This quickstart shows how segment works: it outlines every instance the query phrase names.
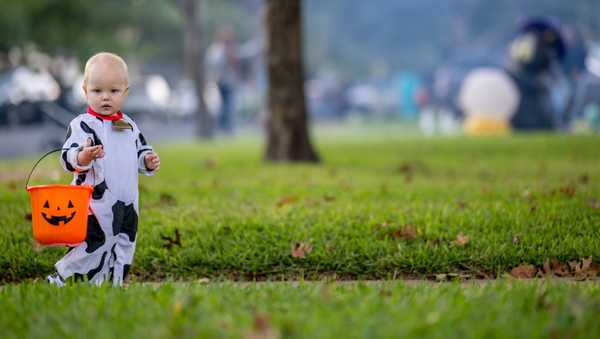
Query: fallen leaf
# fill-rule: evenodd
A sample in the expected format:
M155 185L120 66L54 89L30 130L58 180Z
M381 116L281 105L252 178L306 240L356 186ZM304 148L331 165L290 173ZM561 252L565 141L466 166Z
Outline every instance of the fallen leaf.
M413 174L416 168L416 167L414 164L405 162L405 163L400 164L397 168L397 171L398 173L410 176Z
M573 186L564 186L559 189L560 193L561 193L570 198L574 196L576 192L576 188Z
M352 187L351 183L346 180L339 180L338 182L338 186L346 191L351 191L352 189Z
M574 272L573 272L576 278L581 279L586 279L592 277L596 277L598 274L598 268L595 266L593 266L592 256L590 256L590 257L582 259L578 264L574 266L575 268Z
M516 234L512 236L512 241L513 245L517 245L520 241L520 235L518 234Z
M469 243L470 239L470 237L466 235L465 236L462 232L457 235L455 240L453 242L455 245L460 246L462 247L467 245Z
M17 189L17 185L16 182L12 181L7 184L7 185L10 190L14 191Z
M584 173L579 176L578 180L581 184L585 184L584 185L589 183L589 175L586 173Z
M592 256L590 256L590 257L582 259L580 270L583 271L589 270L591 266L592 262Z
M176 199L172 194L164 192L162 192L159 197L159 200L160 204L165 205L170 205L168 206L174 205L177 203Z
M175 246L181 247L181 238L179 230L176 227L173 237L162 235L161 237L165 242L162 247L165 248L169 249Z
M329 195L325 195L324 194L323 199L326 202L331 202L336 200L335 196Z
M553 274L559 277L566 277L570 275L569 267L564 263L560 262L557 261L559 260L553 259L550 262L550 267L552 274Z
M32 250L35 252L41 252L43 250L44 246L35 240L31 240Z
M254 323L252 331L246 335L246 339L277 339L281 337L280 333L272 327L270 318L269 314L257 312L254 315Z
M513 277L518 278L525 278L527 279L534 278L537 272L537 270L535 266L528 264L522 264L512 269L510 273Z
M305 258L307 254L308 254L312 251L312 247L310 244L302 242L295 242L292 246L291 253L292 257L297 258Z
M24 218L27 220L32 220L32 214L33 213L29 212L25 214Z
M399 229L394 231L391 233L392 237L396 239L413 240L416 238L417 234L416 230L414 226L409 224L406 224Z
M438 281L446 281L448 277L447 274L436 274L435 276L435 280Z
M281 207L294 203L298 200L297 197L293 196L285 196L280 199L279 200L276 204L277 207Z
M534 213L537 209L537 204L533 203L530 207L529 211L530 213Z
M432 246L439 246L441 244L441 240L437 238L429 238L431 239L427 239L426 244L431 247Z
M216 162L215 160L211 158L206 158L204 162L204 167L208 169L214 169L216 166Z

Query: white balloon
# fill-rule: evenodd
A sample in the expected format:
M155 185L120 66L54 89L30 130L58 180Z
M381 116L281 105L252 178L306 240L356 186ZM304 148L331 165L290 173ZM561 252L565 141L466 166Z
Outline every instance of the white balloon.
M491 68L477 68L472 71L465 77L459 93L458 102L467 117L500 120L508 120L515 112L520 101L520 94L516 85L509 75L501 69Z

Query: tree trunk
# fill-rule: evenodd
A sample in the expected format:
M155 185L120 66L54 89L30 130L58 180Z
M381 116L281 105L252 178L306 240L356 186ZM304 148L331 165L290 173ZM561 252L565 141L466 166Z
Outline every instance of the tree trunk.
M305 102L302 43L301 0L266 0L266 15L265 19L267 40L267 49L266 54L269 86L268 91L268 115L266 124L267 142L265 154L265 159L269 161L301 161L318 162L319 158L311 145L308 127L308 119Z
M197 101L196 122L196 135L203 139L212 138L214 133L214 122L207 109L203 94L204 92L204 55L201 42L201 31L198 16L198 10L199 0L184 0L181 2L181 9L185 18L184 37L184 74L194 85Z

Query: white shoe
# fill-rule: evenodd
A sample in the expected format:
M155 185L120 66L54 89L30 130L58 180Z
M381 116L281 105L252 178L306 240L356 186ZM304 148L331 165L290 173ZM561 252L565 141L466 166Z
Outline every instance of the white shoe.
M65 283L58 273L54 273L54 274L47 276L47 278L46 279L49 284L54 285L58 287L64 287L65 285Z

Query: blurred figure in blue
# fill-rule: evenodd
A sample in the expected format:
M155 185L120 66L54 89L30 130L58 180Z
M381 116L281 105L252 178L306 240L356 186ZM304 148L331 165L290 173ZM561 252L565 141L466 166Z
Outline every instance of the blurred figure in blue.
M227 26L223 26L217 32L215 41L209 47L207 51L206 59L208 80L217 84L220 96L220 105L217 116L217 127L224 132L228 134L233 131L233 118L235 95L235 88L239 80L240 74L240 64L235 39L235 35L231 27Z
M417 94L421 86L419 76L413 72L409 71L404 71L398 76L396 82L400 95L399 99L400 115L403 120L412 121L416 120L419 112L419 107L417 101Z

